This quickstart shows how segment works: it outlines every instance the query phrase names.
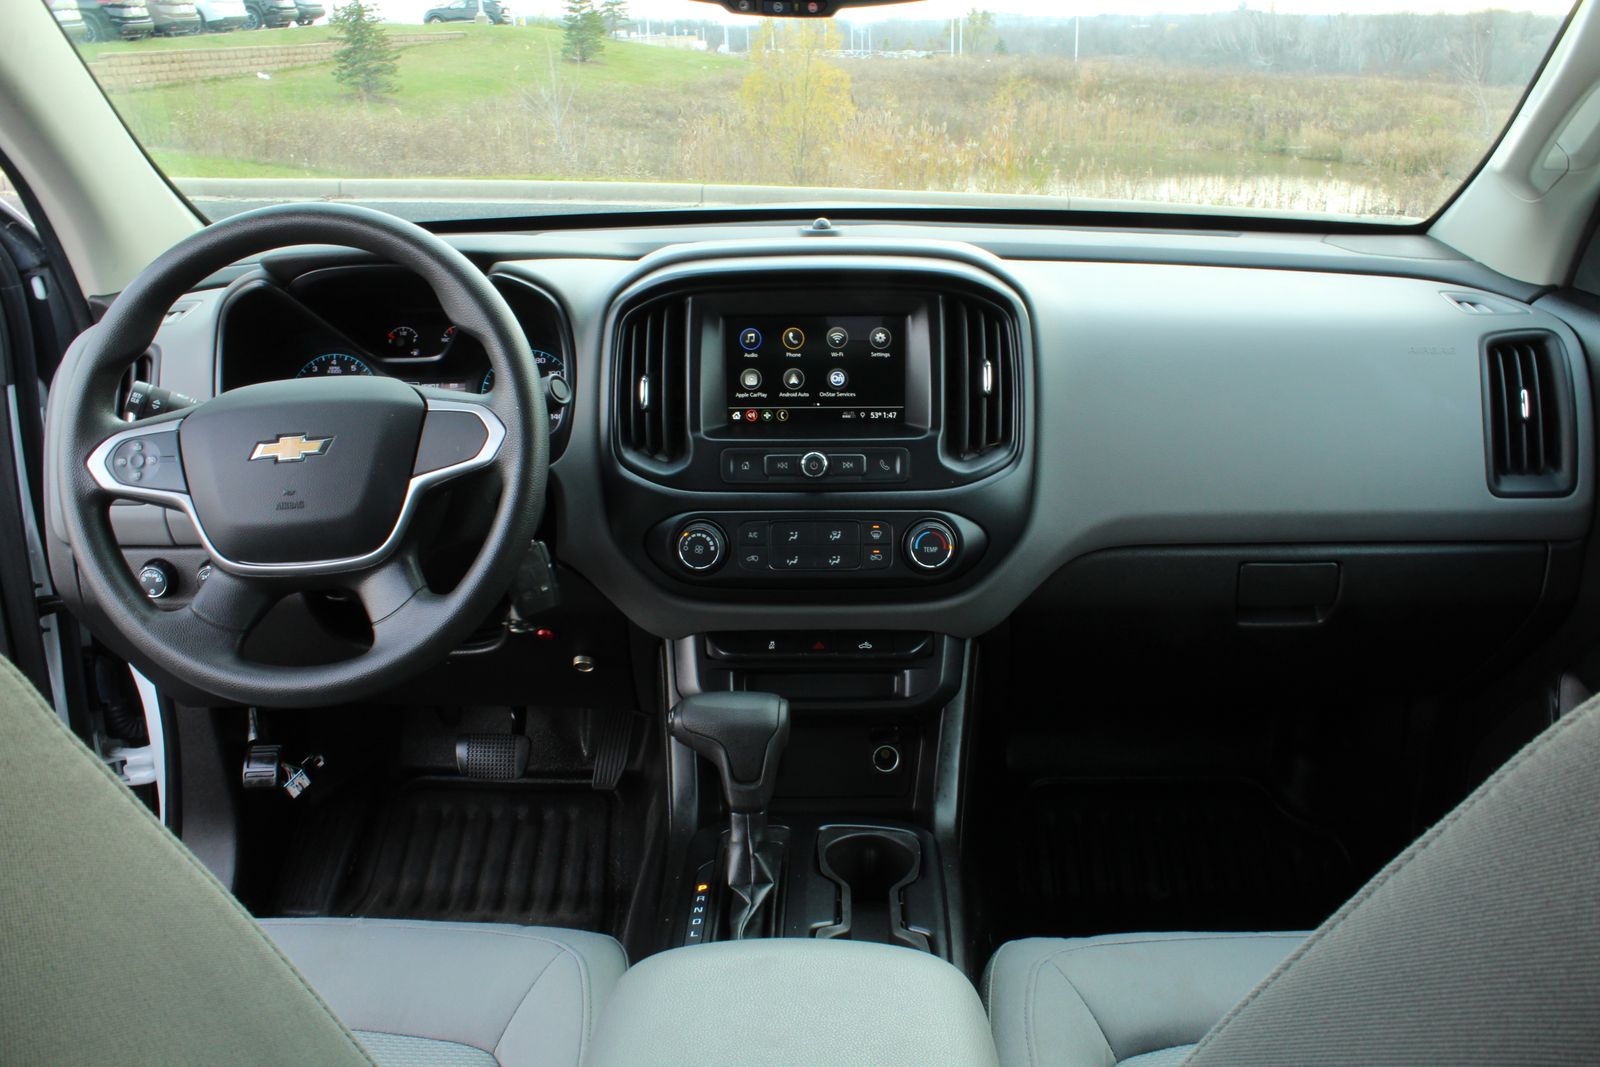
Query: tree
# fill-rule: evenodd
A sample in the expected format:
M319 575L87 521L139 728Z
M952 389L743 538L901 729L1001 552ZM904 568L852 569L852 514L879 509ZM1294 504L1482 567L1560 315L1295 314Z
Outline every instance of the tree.
M606 31L604 17L594 5L594 0L568 0L566 16L563 21L564 33L562 54L565 58L578 62L588 62L597 57L604 48Z
M615 36L619 28L630 21L628 10L627 0L601 0L599 11L607 33L611 36Z
M375 5L364 0L352 0L335 10L330 23L336 28L336 39L342 43L334 55L333 78L364 99L393 94L398 90L398 53L380 24L380 17Z
M842 48L842 35L833 20L817 19L790 23L781 30L774 20L765 20L752 41L751 70L740 89L741 110L758 146L781 167L784 179L799 184L815 182L825 174L831 153L842 144L845 128L855 112L849 74L826 57Z
M969 11L965 17L965 27L962 40L963 52L974 55L979 54L992 37L996 36L994 27L995 17L991 12L974 8Z

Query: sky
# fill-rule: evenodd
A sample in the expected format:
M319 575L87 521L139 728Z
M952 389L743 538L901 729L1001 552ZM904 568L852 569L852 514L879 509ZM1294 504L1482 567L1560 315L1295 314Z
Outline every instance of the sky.
M1209 13L1236 9L1238 0L1128 0L1119 3L1106 0L914 0L910 2L851 9L843 16L853 22L879 22L897 19L947 19L977 8L1001 14L1062 17L1077 14L1121 14L1128 15ZM1569 0L1349 0L1249 0L1249 8L1261 9L1274 6L1279 13L1310 14L1366 14L1396 11L1465 13L1491 7L1564 16L1573 4ZM730 14L716 4L687 0L629 0L630 14L636 19L685 19L744 23L751 19ZM378 0L384 17L397 21L420 21L423 10L444 0ZM559 17L565 11L565 0L509 0L512 11L519 14Z

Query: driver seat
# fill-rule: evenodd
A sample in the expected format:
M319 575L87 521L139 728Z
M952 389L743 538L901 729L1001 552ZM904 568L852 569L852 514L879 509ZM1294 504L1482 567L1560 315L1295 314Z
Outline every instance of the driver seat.
M627 965L621 945L609 937L577 931L503 925L338 919L255 920L64 725L11 664L0 658L0 1047L6 1064L85 1063L392 1065L396 1067L577 1067L590 1040L594 1021Z

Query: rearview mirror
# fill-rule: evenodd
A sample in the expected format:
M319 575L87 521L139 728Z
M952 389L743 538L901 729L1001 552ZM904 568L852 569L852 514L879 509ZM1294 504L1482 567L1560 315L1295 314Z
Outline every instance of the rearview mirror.
M700 2L713 3L734 14L768 17L833 17L843 8L915 2L917 0L700 0Z

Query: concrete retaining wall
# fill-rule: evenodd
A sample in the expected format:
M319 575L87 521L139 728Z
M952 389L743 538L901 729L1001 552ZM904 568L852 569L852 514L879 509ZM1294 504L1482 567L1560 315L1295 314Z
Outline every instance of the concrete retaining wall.
M330 62L339 45L338 41L328 40L308 44L130 51L101 56L90 63L90 69L104 89L111 91L122 91L213 78L234 77ZM391 42L401 47L450 41L466 37L462 32L390 33Z

